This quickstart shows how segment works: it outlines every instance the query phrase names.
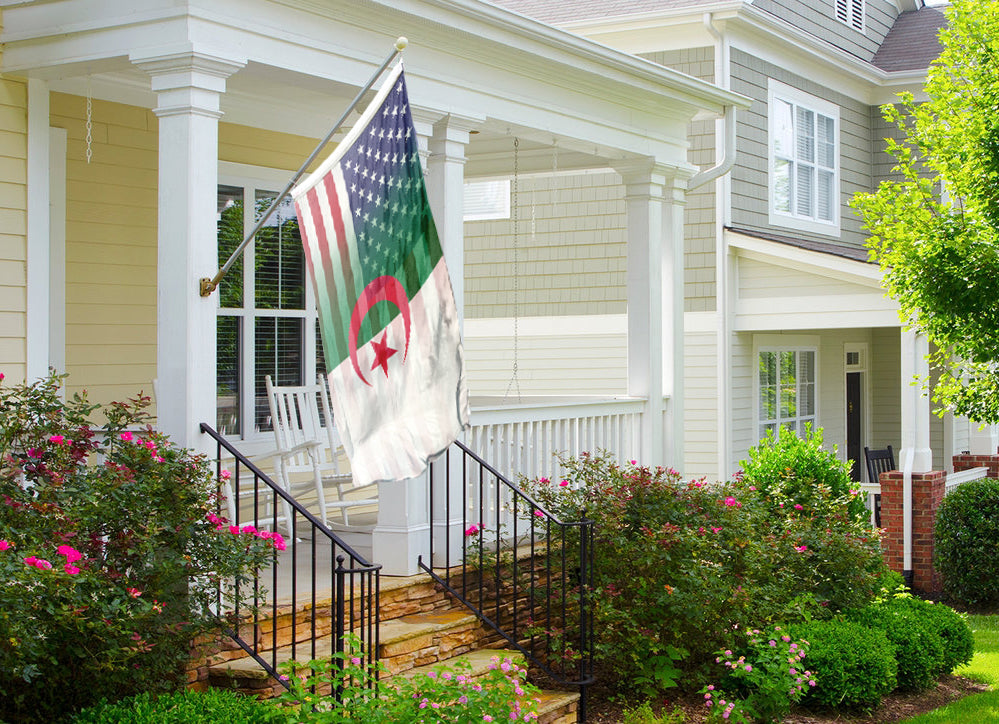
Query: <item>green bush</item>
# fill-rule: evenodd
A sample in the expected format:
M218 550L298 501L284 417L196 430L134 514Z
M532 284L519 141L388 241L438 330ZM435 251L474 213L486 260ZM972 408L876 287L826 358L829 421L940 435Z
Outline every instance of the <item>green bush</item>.
M803 704L825 708L859 709L868 710L875 708L884 696L895 689L897 665L893 647L883 630L870 628L858 623L840 620L812 621L790 627L790 636L807 640L810 645L807 659L808 667L816 673L816 686L807 690Z
M947 670L944 642L939 632L940 626L924 609L913 603L908 595L901 595L846 614L849 619L866 626L883 630L894 647L897 664L897 683L899 689L916 691L926 689L933 685L938 677Z
M223 606L231 601L232 582L269 560L280 540L226 527L215 513L217 482L205 459L177 447L151 428L142 429L148 397L99 409L80 395L64 401L59 395L60 376L28 385L0 387L0 579L9 585L0 585L0 721L51 721L105 698L111 700L145 691L157 693L181 687L193 637L219 625L212 611L219 585L224 583ZM90 420L98 411L106 421L97 429Z
M982 605L999 603L999 492L999 479L982 479L962 484L945 496L938 510L935 525L934 563L942 578L943 588L948 597L968 605Z
M812 617L825 618L842 609L866 605L877 592L884 568L878 539L865 516L855 517L849 509L857 497L835 495L823 485L795 502L775 503L779 485L770 486L767 493L745 480L711 484L702 480L684 481L675 470L618 464L606 455L585 455L564 462L565 484L544 479L523 482L530 495L563 520L579 520L584 514L595 522L593 612L597 636L595 655L606 680L628 687L639 681L646 696L675 683L680 673L690 674L683 686L696 689L711 676L716 650L743 648L748 631Z
M285 721L285 717L273 704L225 690L209 689L203 692L182 690L177 692L159 695L144 693L113 703L104 702L81 711L71 720L71 724L272 724Z
M767 435L757 446L749 450L749 459L741 462L743 480L757 489L763 497L780 509L797 504L808 508L813 507L817 496L825 495L829 497L842 499L851 515L859 519L869 517L863 498L855 493L856 484L850 479L851 462L837 459L836 450L823 449L822 428L813 431L810 424L806 424L803 438L785 431L777 440L772 430L768 430Z

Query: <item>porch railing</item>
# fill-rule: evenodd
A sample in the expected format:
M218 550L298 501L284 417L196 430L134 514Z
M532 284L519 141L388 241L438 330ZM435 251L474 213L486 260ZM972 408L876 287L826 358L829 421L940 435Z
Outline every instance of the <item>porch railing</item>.
M218 614L227 625L226 633L275 679L288 686L278 675L278 664L290 655L291 659L313 660L345 649L344 635L352 631L362 642L362 656L372 668L378 658L379 574L381 567L368 562L205 422L200 429L215 441L215 469L220 488L217 514L228 513L234 526L248 525L281 533L286 539L286 551L274 550L268 569L255 571L251 581L239 585L231 610L226 610L220 595ZM316 618L330 618L330 626L318 623ZM223 511L223 496L229 499L228 509Z
M472 427L467 439L468 447L482 458L488 460L499 473L511 480L520 475L529 478L547 477L553 479L561 478L562 469L554 453L575 456L584 451L593 452L603 450L615 456L618 460L643 459L641 447L641 427L645 400L638 398L597 399L557 397L534 397L523 403L505 404L498 398L472 399Z
M532 665L560 685L580 687L579 721L586 721L586 692L593 679L593 641L591 604L588 597L592 571L593 524L589 521L562 522L463 444L457 441L429 468L431 521L447 521L431 527L430 564L421 557L418 565L495 631L496 636L523 653Z

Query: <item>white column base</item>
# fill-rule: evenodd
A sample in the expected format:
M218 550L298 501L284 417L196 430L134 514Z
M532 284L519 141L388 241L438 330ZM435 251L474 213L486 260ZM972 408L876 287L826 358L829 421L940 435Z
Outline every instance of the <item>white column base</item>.
M425 475L400 481L379 482L379 502L378 521L372 533L372 564L382 564L382 575L409 576L419 573L418 561L421 555L425 562L429 556L430 529L427 510L427 480Z

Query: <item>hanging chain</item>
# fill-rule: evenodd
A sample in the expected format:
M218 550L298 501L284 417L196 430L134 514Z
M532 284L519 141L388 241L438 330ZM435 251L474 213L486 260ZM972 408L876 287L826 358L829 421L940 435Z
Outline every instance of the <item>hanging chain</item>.
M519 138L514 137L514 173L512 181L513 258L513 309L514 313L513 346L513 362L511 378L504 396L504 402L509 396L512 388L516 388L517 401L521 403L521 393L518 374L519 360L519 211Z
M92 102L91 79L88 75L87 84L86 107L86 163L90 164L92 156Z

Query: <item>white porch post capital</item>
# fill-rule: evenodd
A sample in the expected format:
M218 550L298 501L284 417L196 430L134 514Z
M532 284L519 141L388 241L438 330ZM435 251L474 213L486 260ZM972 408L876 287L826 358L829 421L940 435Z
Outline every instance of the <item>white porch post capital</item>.
M627 268L628 296L628 394L647 398L642 444L643 465L670 465L683 470L683 442L683 207L685 203L685 185L694 169L659 162L651 158L641 158L614 164L625 186L628 256Z
M130 60L151 75L151 88L157 95L157 104L153 111L159 120L157 301L157 426L177 444L191 448L208 448L199 428L200 422L216 423L216 318L217 296L200 297L199 278L212 275L218 267L216 223L218 148L218 123L221 99L227 77L245 65L245 60L181 48L134 54Z
M911 472L926 472L932 470L932 451L930 445L930 399L924 386L929 376L927 356L929 351L926 337L912 330L903 329L901 333L901 457L906 460L906 450L910 450L912 457Z
M428 174L428 161L431 154L430 140L434 132L434 125L446 115L443 111L420 107L410 104L411 113L418 140L419 153L424 174Z

